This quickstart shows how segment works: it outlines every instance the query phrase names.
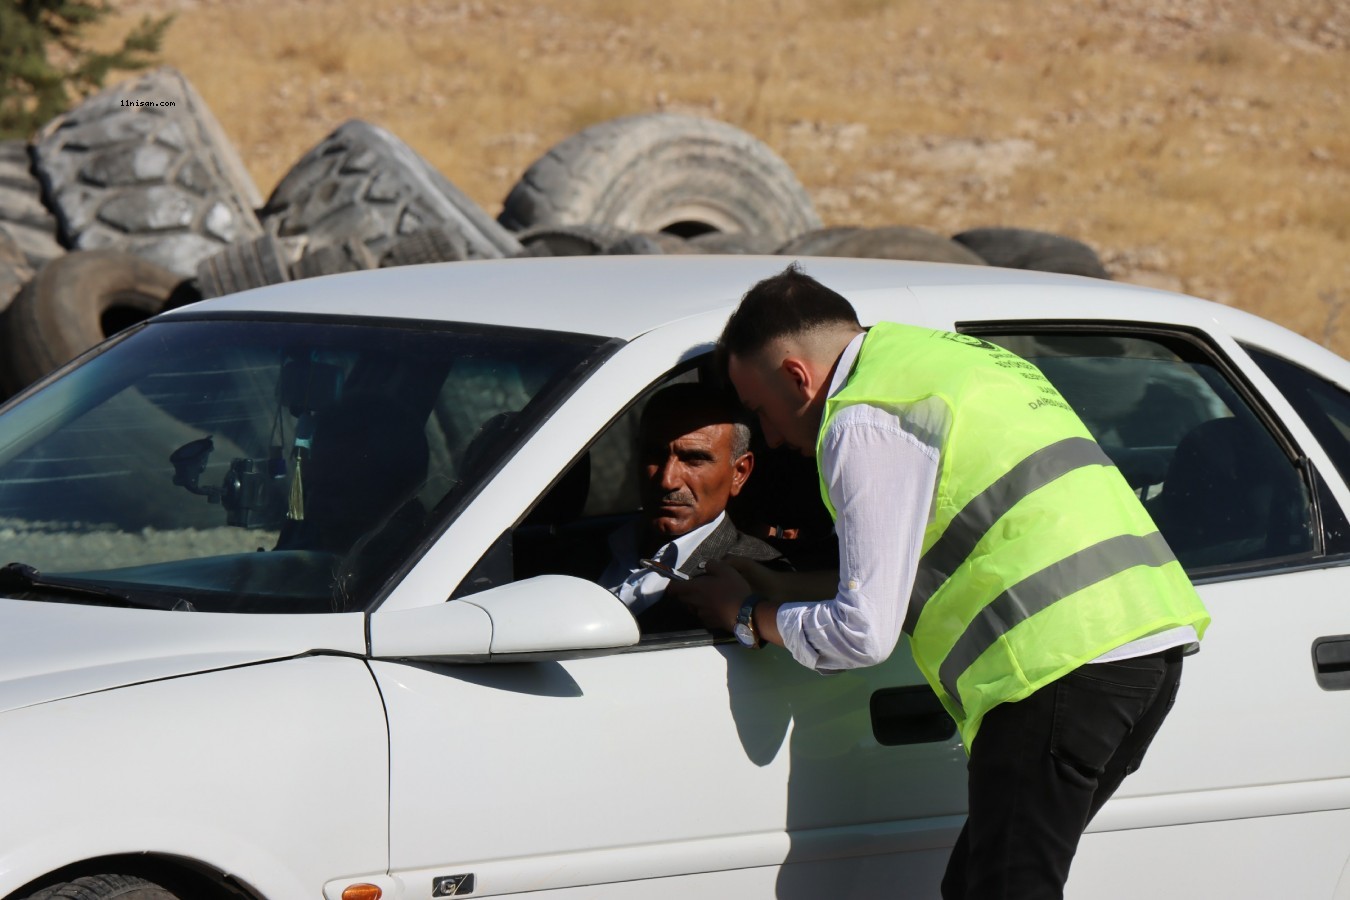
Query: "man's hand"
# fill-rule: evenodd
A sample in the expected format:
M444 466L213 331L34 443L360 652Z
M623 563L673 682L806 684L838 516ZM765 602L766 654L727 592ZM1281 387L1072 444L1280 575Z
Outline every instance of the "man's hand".
M780 573L775 572L763 564L745 557L733 556L728 556L720 563L735 569L748 584L747 592L751 591L766 597L775 597L779 592L777 577Z
M670 582L664 596L682 603L710 630L733 631L740 608L752 592L765 598L753 609L756 634L765 642L785 646L777 621L779 609L787 602L820 601L835 596L838 579L838 571L796 572L777 572L751 560L728 556L725 561L708 562L706 575L684 582Z
M706 574L685 582L672 581L665 590L665 598L683 603L709 629L729 632L733 630L739 610L752 591L751 585L735 568L721 561L710 561L706 568Z

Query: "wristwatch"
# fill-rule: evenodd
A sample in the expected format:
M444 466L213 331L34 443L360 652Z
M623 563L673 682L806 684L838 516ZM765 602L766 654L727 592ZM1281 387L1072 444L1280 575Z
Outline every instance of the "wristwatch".
M735 636L741 644L748 648L757 649L761 647L763 643L756 631L753 616L755 608L764 598L757 594L752 593L746 599L739 611L733 631Z

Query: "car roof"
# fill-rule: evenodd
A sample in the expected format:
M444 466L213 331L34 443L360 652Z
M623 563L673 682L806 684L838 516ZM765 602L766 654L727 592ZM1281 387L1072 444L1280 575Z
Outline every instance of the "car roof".
M537 258L446 263L372 270L290 282L205 301L188 307L194 312L278 311L438 320L535 327L630 339L669 322L716 311L729 312L753 283L783 270L791 260L780 256L633 256ZM803 270L845 295L922 286L1109 285L1116 292L1135 294L1157 293L1146 288L1045 273L977 266L878 260L811 258L800 260Z
M513 259L457 262L379 269L294 281L201 301L164 315L271 312L425 320L536 328L628 340L696 315L723 320L755 282L782 271L792 259L785 256L645 255ZM1157 323L1206 330L1257 342L1293 359L1310 353L1339 368L1346 363L1317 344L1264 319L1217 303L1143 286L1076 276L983 266L845 258L801 258L803 270L853 301L865 325L885 318L944 328L958 322L1054 319Z

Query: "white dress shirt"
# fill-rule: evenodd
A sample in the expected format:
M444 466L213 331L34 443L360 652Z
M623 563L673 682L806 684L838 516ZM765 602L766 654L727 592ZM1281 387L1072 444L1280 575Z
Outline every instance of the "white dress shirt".
M840 573L836 596L828 600L791 603L781 606L776 620L786 648L800 664L824 673L877 664L888 658L899 640L931 511L939 472L939 453L949 425L949 410L939 398L933 398L901 408L886 409L868 404L854 404L840 411L829 424L820 446L817 463L837 513L836 526L840 552ZM1101 662L1143 655L1198 640L1193 627L1168 629L1126 644L1093 661ZM834 396L847 383L865 336L860 334L843 351L826 396Z
M637 529L625 527L610 534L611 560L600 580L600 584L618 596L628 607L635 617L660 600L670 580L650 569L641 568L637 545ZM724 511L713 520L662 545L651 557L676 569L685 563L700 544L712 534L725 518Z

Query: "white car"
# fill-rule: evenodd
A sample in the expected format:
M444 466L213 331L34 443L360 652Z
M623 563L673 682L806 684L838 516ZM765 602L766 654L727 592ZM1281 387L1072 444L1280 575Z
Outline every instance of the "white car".
M778 648L749 652L721 633L642 634L621 602L578 572L586 552L638 511L631 454L634 414L649 393L671 379L712 378L711 346L742 293L788 260L750 257L606 257L476 262L374 271L285 284L183 307L126 331L8 403L0 416L0 623L0 896L8 898L414 898L933 897L965 809L965 753L902 643L887 664L824 678L804 669ZM1199 587L1214 620L1200 653L1187 661L1179 701L1141 768L1090 826L1068 883L1070 897L1350 898L1350 363L1272 323L1210 302L1117 283L984 267L805 259L804 270L848 296L863 317L959 331L1030 357L1073 403L1146 504ZM811 474L762 456L760 500L813 492ZM781 545L806 560L823 545L807 503L804 536ZM780 525L788 507L739 510L749 522Z

